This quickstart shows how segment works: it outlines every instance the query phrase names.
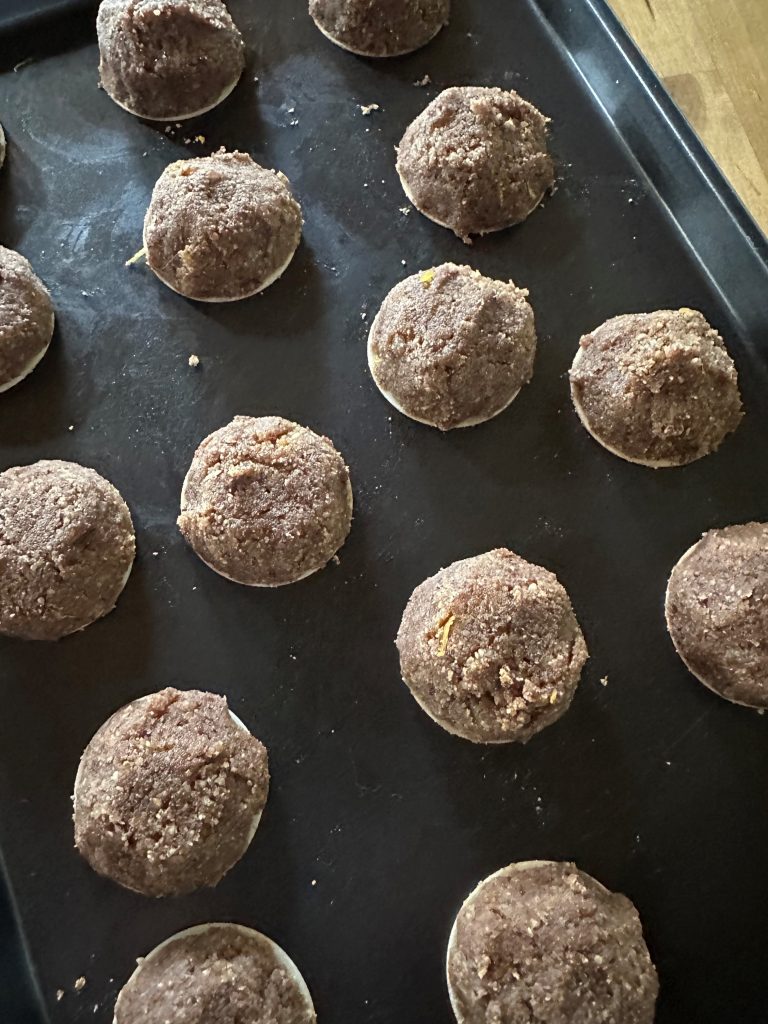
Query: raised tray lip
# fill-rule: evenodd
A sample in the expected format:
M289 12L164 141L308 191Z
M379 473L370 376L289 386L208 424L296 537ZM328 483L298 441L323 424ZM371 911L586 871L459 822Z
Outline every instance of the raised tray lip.
M738 281L739 275L761 274L768 285L768 239L724 173L606 0L530 0L576 67L679 226L681 233L691 244L691 222L700 217L700 210L689 209L686 217L667 190L674 175L667 169L655 172L627 140L628 120L606 105L607 95L602 95L590 73L602 69L607 93L641 87L640 99L646 98L645 119L651 112L659 138L665 137L675 144L681 163L703 189L697 199L710 205L709 214L731 230L733 238L743 246L739 259L734 260L735 251L718 237L719 260L710 261L692 244L703 268L738 322L748 328L747 304L731 291L728 279ZM20 14L0 15L0 74L14 71L16 62L43 58L84 42L82 34L98 8L98 0L45 0ZM0 849L0 887L10 907L10 920L0 921L0 932L6 931L15 947L15 958L26 975L19 1003L23 1015L13 1024L47 1024L50 1020L19 923L12 890ZM633 86L605 77L606 63L627 69L636 80ZM583 39L589 44L576 55L573 46ZM594 58L591 69L582 62L586 53ZM634 120L642 120L643 111L633 107ZM27 42L33 33L34 43Z

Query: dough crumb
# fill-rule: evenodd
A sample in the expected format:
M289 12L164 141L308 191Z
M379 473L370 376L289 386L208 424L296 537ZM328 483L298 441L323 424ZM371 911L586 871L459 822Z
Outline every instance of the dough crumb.
M369 116L372 112L381 110L380 105L376 103L373 103L369 105L361 105L360 108L363 116Z
M608 685L609 680L607 675L604 676L600 678L600 682L604 687Z
M56 997L55 995L57 1002L58 1002L62 1000L65 994L64 990L59 988L56 992Z
M188 359L188 363L190 367L197 367L200 365L200 361L199 357L195 354L191 354Z
M431 84L432 80L429 74L425 74L421 79L417 80L413 83L415 87L425 87Z
M85 987L87 983L86 979L83 975L75 981L74 986L75 991L82 991Z

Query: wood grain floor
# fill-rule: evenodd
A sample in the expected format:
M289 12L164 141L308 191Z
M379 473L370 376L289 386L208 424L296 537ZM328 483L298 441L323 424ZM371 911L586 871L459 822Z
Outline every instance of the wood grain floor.
M732 183L764 231L768 232L768 0L610 0L615 10Z

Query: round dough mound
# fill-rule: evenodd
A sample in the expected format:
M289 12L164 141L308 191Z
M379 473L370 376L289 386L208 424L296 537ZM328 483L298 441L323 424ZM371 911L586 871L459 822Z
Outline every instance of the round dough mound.
M566 591L554 574L503 548L451 564L417 587L407 604L397 638L402 677L420 706L445 730L477 743L524 741L561 717L570 705L589 653Z
M633 904L623 895L612 893L573 864L535 861L511 865L483 881L465 902L458 915L449 942L447 966L450 998L459 1024L628 1024L653 1024L658 988L657 975L644 940L639 916Z
M582 338L570 372L571 390L576 411L589 433L605 448L628 461L656 468L685 465L715 451L726 436L737 427L743 415L736 370L721 337L698 311L687 309L623 315L613 318Z
M452 87L440 93L408 127L398 149L397 169L407 196L420 212L468 242L471 235L488 233L506 228L525 220L554 185L554 166L547 150L547 118L536 108L513 91L481 87Z
M135 536L129 511L118 491L94 470L65 461L40 461L28 466L10 468L0 475L0 633L25 639L54 640L84 628L113 609L128 579L135 553Z
M231 423L208 436L196 450L182 490L179 528L197 555L213 570L236 582L253 586L277 586L295 582L324 567L344 543L352 524L352 492L347 467L330 440L283 418L237 416Z
M768 708L768 523L749 523L710 531L681 558L671 573L666 596L666 621L676 650L688 668L702 683L727 700L758 709Z
M178 161L168 166L156 183L144 224L144 243L150 268L168 287L189 298L204 301L234 301L257 293L276 281L289 264L300 241L302 224L301 209L291 192L288 180L282 173L260 167L249 155L240 152L226 153L223 149L212 156Z
M214 886L244 854L252 838L267 799L269 778L266 748L231 717L224 697L210 693L168 689L135 701L115 713L95 734L82 756L74 790L75 845L94 870L133 891L156 897L188 893L204 886Z
M506 408L532 376L536 344L534 314L524 292L511 283L490 279L467 267L448 264L408 277L390 291L372 325L369 337L368 356L372 377L384 396L405 415L443 430L474 425L492 418Z
M140 117L157 120L180 120L200 114L214 107L230 93L239 80L245 61L243 40L222 0L102 0L97 19L101 82L109 96L123 108Z
M171 937L146 956L121 991L116 1002L114 1024L238 1024L262 1022L266 1024L315 1024L316 1018L310 993L296 966L279 946L262 934L235 924L213 923L190 928Z
M54 311L49 293L24 257L12 250L0 246L0 391L7 390L25 378L35 367L48 349L54 329Z
M433 39L447 22L450 12L450 0L309 0L309 12L321 32L341 47L359 55L373 57L389 57L405 54L418 49Z

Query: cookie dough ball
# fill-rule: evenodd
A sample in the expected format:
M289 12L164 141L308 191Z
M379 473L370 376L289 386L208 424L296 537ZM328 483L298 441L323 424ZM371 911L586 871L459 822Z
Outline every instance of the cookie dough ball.
M25 378L35 367L46 353L52 338L54 326L54 311L49 293L26 259L15 251L0 246L0 392L11 388Z
M568 595L553 573L532 564L504 548L450 564L416 588L405 610L397 638L402 677L423 710L447 731L477 743L523 742L562 716L572 701L588 651Z
M205 886L215 886L245 853L257 829L268 794L269 782L267 750L228 710L226 698L215 694L169 688L135 701L113 714L92 738L81 759L74 790L74 844L94 870L133 891L156 897L188 893Z
M270 1024L315 1024L316 1018L310 993L297 967L278 945L260 933L235 924L213 923L197 926L178 933L162 943L140 961L139 965L119 994L115 1007L114 1024Z
M300 242L302 225L301 209L291 192L288 180L282 173L260 167L248 154L237 152L227 153L223 149L211 156L178 161L168 166L157 181L144 224L144 242L148 264L158 278L175 291L191 299L212 302L242 300L263 290L283 275Z
M34 640L55 640L84 628L112 610L127 581L135 555L135 537L129 510L118 491L94 470L73 463L53 460L7 469L0 476L0 634Z
M525 220L554 185L554 166L547 150L547 118L536 108L513 91L481 87L452 87L440 93L408 127L398 149L397 170L407 196L418 210L433 221L454 231L459 237L468 242L471 236L504 229Z
M688 669L706 686L729 701L758 709L768 708L768 524L754 522L710 531L681 557L671 573L666 594L666 622L675 648Z
M147 119L177 121L196 116L214 107L230 94L239 80L245 61L243 40L222 0L101 0L97 20L101 81L105 90L116 103L131 113Z
M690 463L716 450L726 436L738 426L743 414L735 367L722 339L699 312L687 309L623 315L613 318L582 338L569 375L574 406L585 428L606 449L628 461L655 468L678 466Z
M231 423L208 436L197 449L183 485L178 525L184 537L205 564L230 580L250 586L278 586L299 581L325 566L343 545L351 527L353 501L348 469L330 440L302 426L279 417L254 418L238 415Z
M390 291L372 325L368 342L368 361L373 378L385 398L405 415L443 430L475 425L501 413L531 378L537 340L533 311L526 299L527 293L513 284L489 279L476 271L449 263L407 278Z
M484 880L462 905L450 936L447 961L448 986L451 1002L459 1024L520 1024L535 1021L539 1024L653 1024L658 988L657 975L644 940L639 915L627 897L612 893L573 864L537 861L512 864Z
M317 26L324 35L342 48L362 56L375 57L389 57L405 54L418 49L435 37L443 26L447 24L450 11L450 0L310 0L309 11Z

